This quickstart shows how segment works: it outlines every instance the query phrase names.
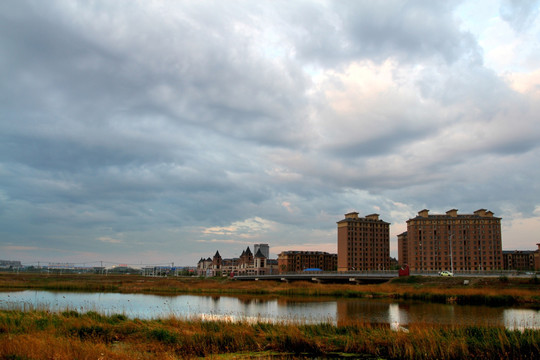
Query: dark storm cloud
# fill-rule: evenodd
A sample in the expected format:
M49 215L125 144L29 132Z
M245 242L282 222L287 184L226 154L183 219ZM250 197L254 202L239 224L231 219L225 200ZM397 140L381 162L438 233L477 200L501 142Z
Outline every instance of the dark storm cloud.
M135 29L134 37L121 33L114 42L107 39L109 27L115 25L105 21L102 28L78 28L67 19L60 17L54 22L42 16L59 16L50 9L45 15L34 13L31 22L17 23L18 17L10 18L7 11L5 26L17 34L13 38L10 31L6 37L9 45L6 52L7 62L16 69L7 80L16 85L16 91L8 90L9 103L26 106L37 103L51 112L48 122L55 124L58 118L77 117L78 123L85 127L112 126L119 115L136 124L145 120L142 115L149 117L161 116L172 126L184 126L190 124L230 136L264 142L293 142L295 133L299 130L289 116L298 117L295 97L286 95L298 92L303 79L294 73L277 72L263 59L235 56L235 49L226 45L235 38L224 39L219 31L192 31L182 22L162 26L162 33L146 27L144 23ZM119 23L129 27L137 25L123 14L116 14ZM29 128L37 121L28 116ZM147 40L139 42L138 32ZM240 42L247 42L242 38L236 38ZM280 131L288 127L291 131ZM125 51L126 46L134 47Z
M383 61L390 57L406 62L422 61L431 57L440 58L451 63L465 55L479 59L479 49L471 35L460 31L452 14L457 3L441 1L387 1L380 3L369 1L340 1L311 6L300 5L290 16L293 23L300 23L296 32L295 42L300 55L308 62L317 59L323 63L341 63L355 59L367 59Z
M331 154L341 158L369 158L375 156L382 156L396 152L402 147L414 141L418 141L431 135L437 131L435 125L426 124L424 125L412 125L414 121L409 122L407 118L400 118L398 117L392 117L392 123L379 125L375 123L371 126L367 126L363 129L364 133L375 130L372 128L381 126L386 127L379 135L372 136L362 141L356 142L338 142L329 146L328 149Z

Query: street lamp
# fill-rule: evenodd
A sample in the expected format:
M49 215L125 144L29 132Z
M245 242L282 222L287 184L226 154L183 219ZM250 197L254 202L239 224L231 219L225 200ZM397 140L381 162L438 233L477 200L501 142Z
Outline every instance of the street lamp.
M452 242L452 237L454 236L453 232L449 237L450 254L451 271L452 275L454 272L453 265Z

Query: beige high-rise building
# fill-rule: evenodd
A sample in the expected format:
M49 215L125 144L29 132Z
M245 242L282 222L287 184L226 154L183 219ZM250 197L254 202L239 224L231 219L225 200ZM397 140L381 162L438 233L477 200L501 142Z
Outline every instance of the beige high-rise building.
M418 213L417 217L407 220L407 238L405 242L398 242L398 246L403 243L407 245L407 261L411 270L434 271L446 270L463 271L482 271L503 269L501 242L501 218L493 216L493 212L482 209L476 211L472 214L458 214L458 210L454 209L448 211L444 214L429 214L429 210L424 209Z
M359 217L357 212L353 212L345 214L345 218L337 223L338 253L338 271L357 271L380 270L389 270L390 266L389 237L389 231L390 223L380 220L378 214L373 214L363 217Z

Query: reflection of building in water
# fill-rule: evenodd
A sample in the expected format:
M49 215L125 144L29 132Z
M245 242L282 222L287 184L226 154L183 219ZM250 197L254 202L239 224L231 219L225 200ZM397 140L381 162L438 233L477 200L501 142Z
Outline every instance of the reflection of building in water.
M406 310L400 308L400 304L395 303L389 304L388 311L388 322L393 330L398 331L407 330L402 327L409 324L409 319L408 314Z
M458 214L458 210L452 209L443 214L430 215L428 210L421 210L415 218L407 220L407 234L402 234L407 239L397 244L407 244L408 264L411 270L425 270L429 271L448 270L466 271L471 270L493 270L502 269L501 228L501 218L493 216L493 212L482 209L476 211L472 214Z
M337 323L344 325L348 322L353 321L381 324L389 324L392 329L403 330L413 324L462 325L497 326L503 325L507 326L511 325L507 319L511 317L512 313L505 314L503 319L503 312L508 311L500 307L477 306L415 302L395 302L373 299L337 299ZM540 328L540 312L532 310L529 314L531 321L525 326ZM516 320L517 314L512 320ZM532 316L533 312L537 315Z
M388 310L390 303L388 302L380 301L369 299L354 300L348 299L336 299L337 307L337 321L339 325L351 321L357 321L369 323L379 323L381 324L388 323Z
M531 309L504 309L503 314L504 324L505 328L512 330L518 330L522 331L525 329L540 329L540 311Z

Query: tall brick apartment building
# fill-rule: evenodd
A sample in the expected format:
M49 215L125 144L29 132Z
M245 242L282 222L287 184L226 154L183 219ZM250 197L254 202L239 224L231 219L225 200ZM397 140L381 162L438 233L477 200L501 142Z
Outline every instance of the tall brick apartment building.
M407 232L405 232L398 235L397 234L398 246L398 263L401 267L402 266L409 264L408 249L408 241Z
M378 214L373 214L363 217L359 217L357 212L353 212L345 214L345 218L337 223L338 253L338 271L347 271L356 270L360 271L373 270L389 270L390 266L389 233L390 223L380 220Z
M495 270L503 268L501 230L501 218L493 216L493 212L482 209L476 211L472 214L458 214L458 210L452 209L443 214L429 214L429 210L421 210L416 217L407 221L407 232L399 235L403 238L398 239L398 254L407 254L407 263L411 270L433 271L446 270L464 271L475 270ZM407 251L403 251L399 246L407 246Z

